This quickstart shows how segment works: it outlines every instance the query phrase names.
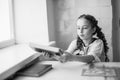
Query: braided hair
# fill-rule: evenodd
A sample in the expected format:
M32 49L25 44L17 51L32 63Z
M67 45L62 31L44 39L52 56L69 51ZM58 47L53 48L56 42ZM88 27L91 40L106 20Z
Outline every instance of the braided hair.
M80 16L79 15L78 19L83 18L87 19L90 23L93 28L96 28L96 31L92 34L95 35L95 33L97 37L103 41L104 48L105 54L105 61L108 62L109 60L108 56L107 58L107 54L109 47L106 45L108 45L107 41L106 41L104 33L102 32L100 27L98 25L98 21L91 15L86 14L88 15L86 15L84 14ZM82 38L81 40L79 36L77 36L77 49L78 49L82 50L83 44L82 46L83 43Z

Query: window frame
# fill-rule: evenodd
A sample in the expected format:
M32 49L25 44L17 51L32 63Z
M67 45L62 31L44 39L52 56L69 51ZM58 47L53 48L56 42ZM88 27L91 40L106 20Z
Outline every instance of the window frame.
M15 33L14 28L15 30L14 23L14 13L13 4L13 0L8 0L9 12L10 21L9 19L10 23L11 33L11 37L13 37L9 40L1 41L0 44L0 48L4 48L15 44Z

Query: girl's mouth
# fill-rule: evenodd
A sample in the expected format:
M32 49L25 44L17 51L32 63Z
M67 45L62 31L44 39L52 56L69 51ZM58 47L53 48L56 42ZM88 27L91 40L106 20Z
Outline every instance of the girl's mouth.
M84 36L82 33L80 36Z

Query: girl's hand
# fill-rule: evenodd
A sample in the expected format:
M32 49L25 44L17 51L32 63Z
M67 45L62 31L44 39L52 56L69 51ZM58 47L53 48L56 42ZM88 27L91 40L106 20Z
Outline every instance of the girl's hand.
M46 52L42 52L43 56L47 58L52 58L54 55L50 53Z
M63 55L59 58L59 60L61 63L65 63L67 60L66 61L66 57L67 56Z
M60 59L60 62L64 63L68 61L72 61L74 56L71 54L67 52L66 52L60 57L59 61Z

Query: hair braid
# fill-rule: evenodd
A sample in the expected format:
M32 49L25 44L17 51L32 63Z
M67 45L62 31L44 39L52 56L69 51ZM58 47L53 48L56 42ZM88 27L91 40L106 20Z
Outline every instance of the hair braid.
M98 25L96 28L97 37L103 41L104 48L105 54L105 58L106 56L105 61L107 61L108 63L109 60L107 56L107 54L109 47L107 46L108 44L105 38L105 36L101 30L101 29Z
M79 36L77 36L77 49L83 50L82 49L82 45L83 41L81 40Z

